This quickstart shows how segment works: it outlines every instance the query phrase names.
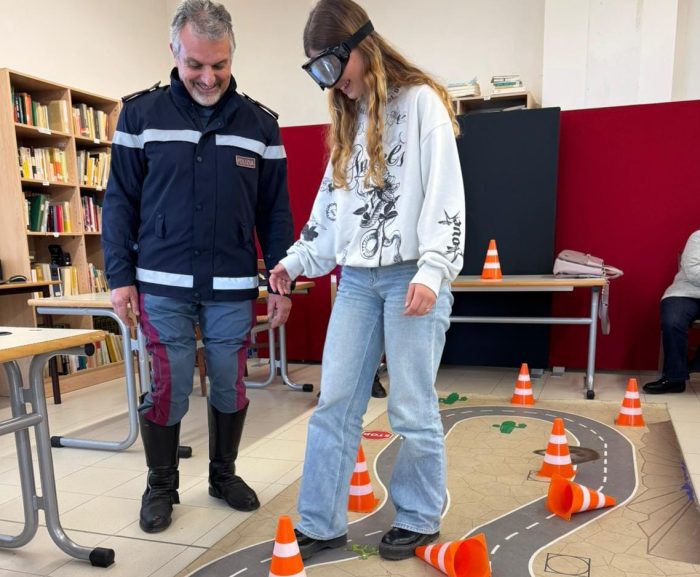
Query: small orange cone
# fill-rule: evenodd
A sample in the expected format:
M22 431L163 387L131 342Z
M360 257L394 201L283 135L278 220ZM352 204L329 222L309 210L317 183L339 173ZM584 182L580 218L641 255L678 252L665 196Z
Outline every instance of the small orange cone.
M524 405L535 405L528 367L527 363L523 363L521 366L518 378L516 382L514 392L511 400L511 404Z
M489 243L487 252L482 272L481 278L485 280L498 280L502 279L502 274L495 240L491 239Z
M374 495L368 470L362 446L360 445L355 466L351 480L348 508L349 511L356 512L369 512L373 511L379 501Z
M635 378L629 378L627 387L619 414L615 421L616 425L627 426L646 426L643 418L640 399L637 382Z
M615 498L608 496L603 493L573 482L558 476L554 476L550 483L546 504L548 510L569 521L574 513L614 506L617 502Z
M553 424L548 445L545 453L543 465L537 475L550 478L556 475L569 479L573 478L575 474L570 455L564 426L562 418L555 418Z
M269 577L306 577L305 570L291 520L289 516L284 515L279 517L273 552L270 566Z
M417 556L450 577L491 577L491 571L485 536L482 532L469 539L417 547L415 552Z

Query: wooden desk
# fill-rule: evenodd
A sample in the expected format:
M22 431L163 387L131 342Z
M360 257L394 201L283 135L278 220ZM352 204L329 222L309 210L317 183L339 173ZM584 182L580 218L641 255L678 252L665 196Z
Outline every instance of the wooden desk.
M47 360L58 354L85 354L81 346L103 339L105 335L103 331L0 326L0 362L4 367L8 378L12 418L0 422L0 434L15 433L20 481L25 521L23 531L17 536L0 535L0 548L18 548L30 542L38 528L38 510L44 509L47 530L58 547L68 554L79 559L88 560L95 566L106 567L114 563L114 550L100 547L93 549L77 545L65 533L60 524L49 434L48 419L43 379L43 368ZM34 426L41 488L41 496L37 495L28 429ZM24 388L20 371L16 359L32 356L29 371L29 388ZM26 404L31 406L31 412L27 413Z
M53 285L59 285L60 281L37 281L35 282L28 282L6 283L0 285L0 296L36 292L41 292L44 297L51 297L50 287Z
M44 297L51 297L51 292L50 287L54 285L60 285L60 281L29 281L27 282L7 283L0 285L0 296L5 296L30 293L35 292L41 292ZM56 357L52 357L49 362L49 372L51 377L53 394L55 403L60 405L60 392Z
M455 316L450 318L451 322L462 323L484 323L588 325L589 329L588 352L585 380L586 398L593 399L595 395L593 381L594 383L596 343L596 325L598 316L600 295L607 282L604 278L565 278L552 275L514 275L504 277L500 280L484 280L477 276L459 276L451 285L452 292L570 292L578 288L589 288L591 292L590 316L586 317L529 317ZM607 327L607 302L600 310L603 314L601 320L603 326Z

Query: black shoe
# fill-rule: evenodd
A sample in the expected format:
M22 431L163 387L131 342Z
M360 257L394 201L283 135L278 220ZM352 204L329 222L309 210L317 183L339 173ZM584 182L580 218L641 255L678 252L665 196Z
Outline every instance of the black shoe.
M400 560L409 558L413 556L416 548L420 546L426 545L436 540L439 536L439 532L431 534L423 534L400 528L393 527L383 536L379 546L379 554L383 559L392 560Z
M644 392L650 394L679 393L684 392L686 387L685 381L673 381L663 377L656 381L645 384L643 387Z
M305 560L309 558L319 551L328 548L338 548L344 546L347 542L347 534L341 536L333 539L325 540L315 539L304 534L296 529L294 529L302 560Z
M372 389L371 396L375 398L384 398L388 395L380 380L377 374L375 374L374 380L372 385Z

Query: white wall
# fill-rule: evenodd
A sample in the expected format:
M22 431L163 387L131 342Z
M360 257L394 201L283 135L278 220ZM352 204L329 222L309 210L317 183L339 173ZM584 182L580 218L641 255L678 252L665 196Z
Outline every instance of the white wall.
M167 31L164 24L165 0L121 0L114 2L99 0L30 0L24 1L0 0L0 67L7 67L48 80L109 97L118 97L151 85L161 78L167 78L168 55L167 46Z
M543 105L570 108L595 107L670 101L672 97L678 10L678 0L546 0L545 11L543 77Z
M677 100L700 99L700 2L696 0L678 0L678 21L676 37L676 47L672 99Z
M486 93L491 75L519 73L538 102L563 108L635 103L643 99L679 99L700 98L700 0L359 0L369 13L377 30L409 57L444 82L464 80L477 75ZM0 65L114 98L149 86L158 80L166 81L173 62L168 49L168 27L178 0L0 0ZM326 98L300 68L304 58L301 34L313 0L222 0L233 16L238 45L233 67L240 89L280 113L282 126L323 123L327 121ZM642 62L648 63L631 83L619 84L615 78L629 76L625 70ZM671 69L673 92L660 96L654 79L662 77L665 91ZM666 5L678 6L678 22L671 21ZM642 27L637 26L637 14L641 9Z
M444 82L470 79L477 75L483 88L487 87L492 75L519 73L539 101L541 73L544 0L364 0L358 0L368 13L377 31L417 64ZM326 96L300 68L305 59L301 33L314 0L258 0L251 10L251 3L244 0L221 0L232 14L238 47L234 60L234 74L241 90L261 101L280 114L280 124L285 125L317 124L327 122ZM179 1L168 0L169 16L173 13Z

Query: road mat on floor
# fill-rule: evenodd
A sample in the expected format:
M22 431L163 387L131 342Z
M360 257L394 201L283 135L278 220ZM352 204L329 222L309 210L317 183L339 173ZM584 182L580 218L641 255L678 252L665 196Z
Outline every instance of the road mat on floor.
M508 405L489 397L460 397L455 394L442 398L441 407L446 437L449 498L445 510L438 544L469 539L483 533L486 546L445 548L439 561L449 574L451 556L459 557L460 572L454 575L474 577L478 565L489 561L494 577L561 575L582 577L697 576L700 572L700 514L667 410L659 406L643 407L644 427L622 427L614 424L621 404L599 401L548 401L529 406ZM329 577L401 576L406 577L439 575L443 572L417 557L401 561L385 561L378 556L377 547L383 533L390 527L395 511L385 492L401 439L380 433L391 432L386 414L366 426L362 444L370 475L372 493L380 501L372 513L349 513L349 544L343 548L323 551L305 562L306 575ZM200 577L268 577L278 520L284 514L296 520L297 480L179 574ZM616 499L616 506L573 512L579 501L562 501L571 514L571 521L552 514L545 504L551 480L538 475L552 446L554 422L558 417L563 421L576 484ZM594 506L584 498L584 509ZM578 491L566 483L565 490Z

